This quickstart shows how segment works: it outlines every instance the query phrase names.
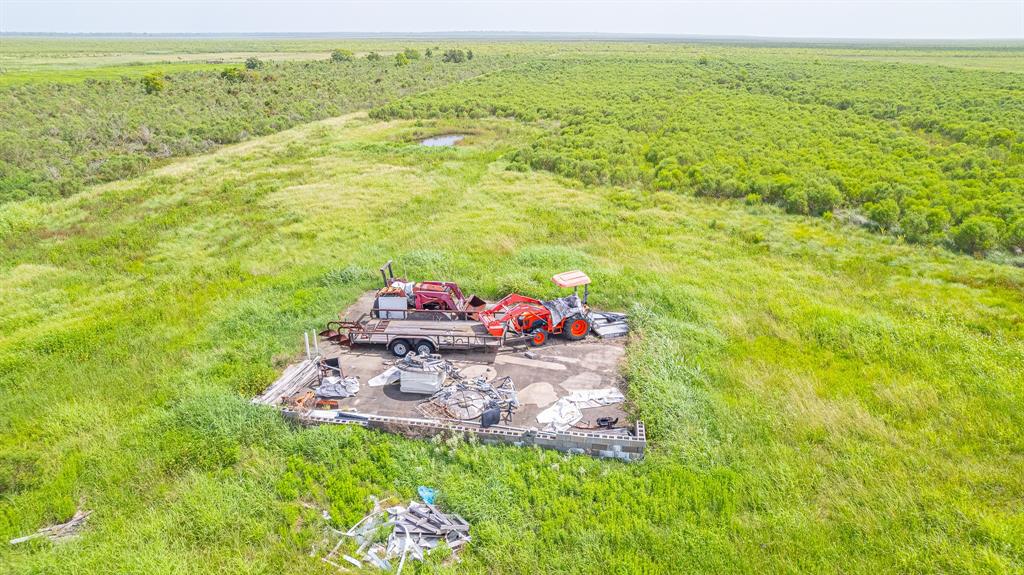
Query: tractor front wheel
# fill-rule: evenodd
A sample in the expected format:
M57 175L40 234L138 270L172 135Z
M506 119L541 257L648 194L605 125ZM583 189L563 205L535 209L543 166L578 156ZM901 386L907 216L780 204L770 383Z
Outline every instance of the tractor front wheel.
M571 341L583 340L591 328L589 322L584 316L576 315L565 320L565 325L563 333L566 338Z
M548 333L544 328L539 328L533 332L532 336L529 341L529 345L532 347L538 347L543 346L546 342L548 338Z

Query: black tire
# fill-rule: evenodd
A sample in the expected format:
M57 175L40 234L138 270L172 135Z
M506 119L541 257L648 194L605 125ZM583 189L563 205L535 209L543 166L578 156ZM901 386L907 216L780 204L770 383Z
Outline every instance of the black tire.
M531 336L528 342L529 346L534 347L541 347L547 342L549 334L544 328L539 328L531 332Z
M590 331L590 321L585 317L578 314L564 320L562 335L570 341L576 341L584 339Z
M415 350L418 355L423 356L430 355L436 352L436 347L431 341L427 340L419 340L415 345Z
M412 348L408 341L404 339L395 339L390 343L388 347L392 354L398 357L405 357L412 349Z

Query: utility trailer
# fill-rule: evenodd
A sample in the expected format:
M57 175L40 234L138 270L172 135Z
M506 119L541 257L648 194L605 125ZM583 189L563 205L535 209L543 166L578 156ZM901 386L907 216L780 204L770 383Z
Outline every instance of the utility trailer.
M455 320L445 321L408 319L396 320L375 318L365 314L355 321L343 321L329 322L327 331L322 333L344 345L365 344L385 345L395 356L403 357L411 351L415 351L421 355L427 355L443 349L471 349L486 348L497 349L504 343L504 337L491 335L480 321Z

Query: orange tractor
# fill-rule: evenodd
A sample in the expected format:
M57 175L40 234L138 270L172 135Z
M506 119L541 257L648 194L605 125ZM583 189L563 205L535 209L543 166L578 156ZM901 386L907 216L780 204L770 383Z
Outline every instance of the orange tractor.
M498 337L527 337L530 345L536 347L544 345L550 335L561 335L572 341L583 339L590 330L591 322L590 308L587 304L590 280L586 274L580 271L571 271L555 275L552 279L558 287L573 288L573 294L550 301L543 301L518 294L510 294L479 313L479 319L484 325L490 335ZM579 286L583 287L582 300L579 295Z

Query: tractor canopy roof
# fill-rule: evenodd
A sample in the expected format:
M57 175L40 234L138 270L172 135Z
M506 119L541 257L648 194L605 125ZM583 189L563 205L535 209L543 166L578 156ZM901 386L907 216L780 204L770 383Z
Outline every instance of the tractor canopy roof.
M556 274L551 280L559 287L575 287L590 284L590 279L584 272L577 270Z

